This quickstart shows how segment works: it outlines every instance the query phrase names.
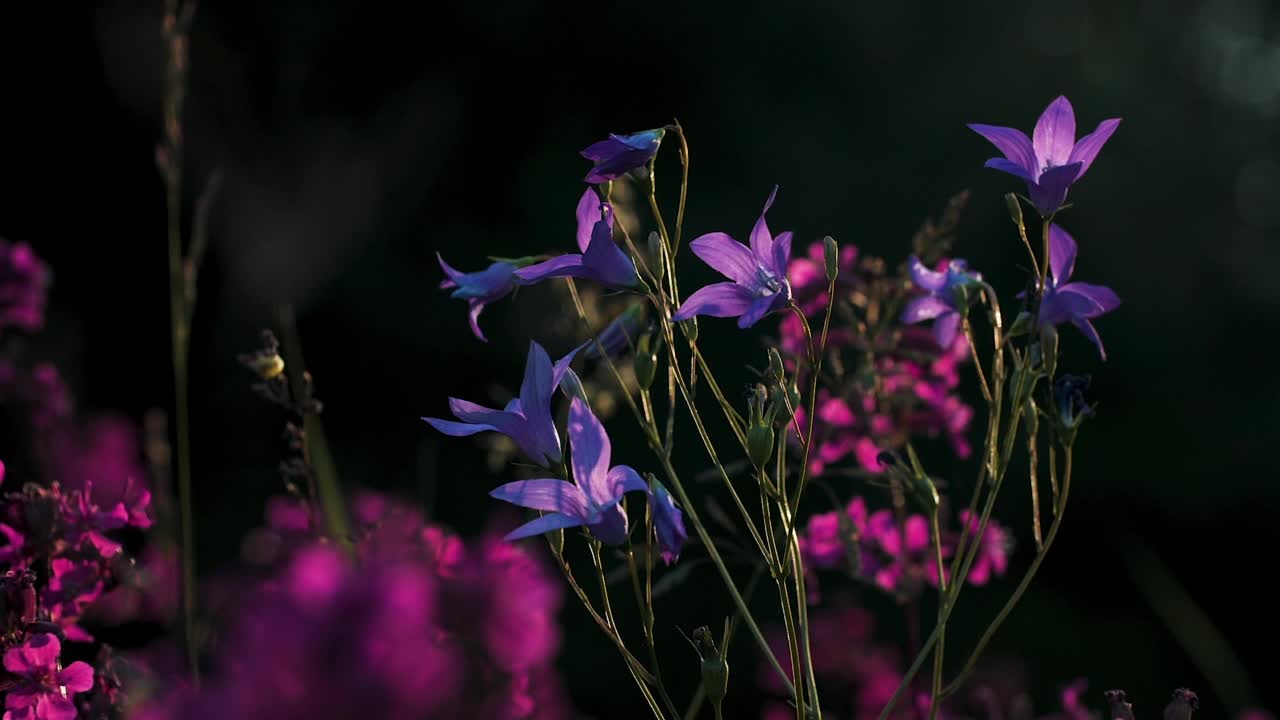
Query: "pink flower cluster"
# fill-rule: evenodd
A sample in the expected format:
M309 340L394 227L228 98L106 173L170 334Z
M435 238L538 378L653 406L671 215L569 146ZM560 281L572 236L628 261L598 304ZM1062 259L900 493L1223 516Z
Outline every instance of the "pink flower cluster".
M870 513L863 498L855 496L843 510L812 515L798 540L807 572L811 573L808 586L811 604L820 600L816 570L842 569L855 578L897 595L912 595L926 584L936 586L938 579L936 560L931 548L929 522L923 514L907 514L901 523L892 509L881 509ZM968 583L982 585L1006 572L1011 543L1008 531L992 519L978 543L978 550L968 576ZM943 560L951 560L961 534L944 528L942 535ZM961 524L970 533L976 533L980 523L965 510L960 513Z
M840 253L835 316L827 340L827 353L838 357L832 381L825 380L818 393L814 426L817 443L810 459L810 471L817 475L851 455L865 472L881 472L877 457L883 451L900 449L909 437L945 437L958 457L965 458L973 452L966 434L975 412L955 394L960 382L959 366L969 359L968 340L960 334L948 348L939 347L928 329L891 322L880 331L870 321L861 326L840 321L868 303L894 304L903 288L858 267L856 247L844 246ZM792 260L787 271L797 303L818 333L828 301L822 243L813 243L807 256ZM790 313L780 321L780 347L790 357L802 357L808 349L801 319ZM801 406L796 411L803 428L811 409Z
M571 714L553 663L561 642L556 616L563 600L559 583L536 557L492 534L470 544L423 519L417 512L375 493L362 493L350 502L357 537L353 557L314 536L313 512L298 498L278 498L269 503L268 526L254 533L244 545L249 561L271 570L245 598L243 582L227 584L222 600L231 630L213 653L218 670L199 691L173 694L154 702L142 716L148 720L203 718L430 717L482 717L502 720L562 718Z
M854 720L877 718L903 679L904 660L911 659L895 648L878 642L875 637L875 623L871 613L842 596L824 608L810 610L812 656L819 685L823 691L823 715ZM940 710L938 718L1007 717L1016 707L1027 709L1029 701L1017 667L1002 667L994 674L984 667L980 670L971 690L952 698ZM1089 711L1081 700L1088 683L1078 679L1063 688L1060 695L1061 711L1041 716L1042 720L1097 720L1098 715ZM910 689L891 717L897 720L922 720L929 717L929 694L926 682ZM763 706L761 720L782 720L795 717L795 710L779 700ZM773 694L783 695L783 687L770 666L760 663L757 676L764 688ZM785 670L789 668L785 634L775 627L769 638Z
M27 243L13 243L0 238L0 338L11 327L27 332L37 331L43 327L49 275L47 267L34 253Z

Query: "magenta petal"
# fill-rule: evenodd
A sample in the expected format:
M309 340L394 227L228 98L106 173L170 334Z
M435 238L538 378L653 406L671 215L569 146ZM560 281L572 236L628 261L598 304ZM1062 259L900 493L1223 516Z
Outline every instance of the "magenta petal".
M1077 249L1077 244L1073 237L1057 224L1051 224L1049 232L1049 254L1050 268L1055 284L1063 284L1069 280L1073 272Z
M65 668L58 675L58 681L66 688L69 693L78 693L87 691L93 686L94 674L93 668L83 661L75 661Z
M1080 163L1081 167L1076 177L1082 177L1089 168L1102 148L1120 124L1121 118L1113 118L1102 121L1093 132L1081 138L1075 145L1069 157L1069 163Z
M1078 162L1067 165L1051 168L1042 173L1037 182L1029 185L1031 201L1043 217L1048 217L1057 211L1063 204L1070 186L1078 175L1079 167Z
M529 285L551 278L582 275L583 256L578 254L568 254L558 256L546 261L518 269L514 274L520 284Z
M53 668L60 655L61 649L60 643L57 637L48 633L42 633L31 636L24 645L17 649L20 653L21 660L27 672L41 668ZM4 662L6 669L16 673L20 673L23 671L13 669L10 665L10 654L6 652Z
M606 506L618 499L612 493L608 480L611 446L607 433L588 405L579 398L575 398L571 401L568 423L568 434L570 442L570 456L573 477L588 499L596 506Z
M1038 160L1042 165L1057 166L1068 164L1075 142L1075 120L1073 108L1065 96L1059 96L1047 107L1038 120L1033 132L1033 147Z
M536 479L507 483L491 491L490 496L496 499L530 509L559 513L584 520L590 515L587 498L580 488L571 483L557 479Z
M738 317L749 310L753 298L752 293L743 286L730 282L710 284L698 290L687 298L672 318L677 321L682 321L698 315L705 315L715 317Z
M910 300L901 317L901 322L908 324L914 324L935 318L945 313L953 312L952 308L940 298L933 296L921 296Z
M749 284L755 281L757 276L757 260L751 249L738 242L725 233L717 232L702 235L691 242L689 246L693 253L709 266L735 282L743 284Z
M1022 131L1012 128L979 124L969 124L968 127L985 138L1004 154L1007 159L1024 170L1029 177L1035 177L1039 169L1034 150L1031 140Z
M508 541L512 541L545 533L554 530L584 525L583 519L557 513L551 513L524 524L507 534L504 539Z

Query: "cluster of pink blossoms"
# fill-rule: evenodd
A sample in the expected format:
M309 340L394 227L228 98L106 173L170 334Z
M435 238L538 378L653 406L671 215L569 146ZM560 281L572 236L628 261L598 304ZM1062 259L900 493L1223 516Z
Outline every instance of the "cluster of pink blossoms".
M419 513L375 493L354 496L349 506L357 529L352 557L316 536L316 513L296 497L275 498L268 505L267 526L251 534L245 544L246 560L261 571L255 588L246 595L242 576L212 588L210 603L222 606L228 632L212 650L213 672L199 692L181 691L157 699L140 715L147 720L203 718L430 717L482 717L503 720L564 718L572 713L553 663L561 642L556 617L563 601L559 582L537 558L493 533L469 544L435 525L425 523Z
M852 577L899 596L913 596L926 584L937 587L938 577L936 560L932 551L928 518L921 514L906 514L900 522L895 512L888 508L869 512L864 498L854 496L845 509L812 515L798 540L807 572L811 572L808 587L810 603L817 603L820 598L816 570L843 569ZM974 585L983 585L1006 572L1013 541L1008 531L992 518L978 542L978 549L966 581ZM965 510L960 513L961 532L942 530L942 555L947 562L952 558L962 532L968 531L970 543L981 524Z
M32 333L43 327L49 272L46 266L34 253L27 243L13 243L0 238L0 337L4 336L6 329L13 328Z
M965 434L975 412L955 394L960 382L959 365L969 360L969 346L962 333L947 347L940 347L927 328L899 324L889 309L904 298L904 287L884 274L881 262L870 259L860 264L857 248L847 245L841 248L833 321L827 342L829 382L825 377L817 398L814 430L817 443L810 459L810 471L816 475L851 456L865 472L880 473L879 453L902 448L908 437L946 437L957 456L967 458L973 450ZM796 303L807 316L815 334L819 332L829 299L822 243L812 243L806 256L791 260L787 270ZM780 350L791 357L802 357L808 348L803 324L795 314L786 314L780 324ZM797 415L803 426L811 409L798 406ZM843 321L851 316L864 318L856 323Z

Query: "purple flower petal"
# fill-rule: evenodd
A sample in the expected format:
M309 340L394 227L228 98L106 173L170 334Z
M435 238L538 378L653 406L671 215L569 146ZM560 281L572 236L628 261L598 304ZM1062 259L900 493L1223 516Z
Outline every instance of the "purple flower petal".
M1068 189L1077 176L1080 166L1077 162L1067 165L1051 168L1041 174L1037 183L1033 183L1029 185L1031 200L1043 217L1049 217L1061 207L1065 200Z
M790 260L793 235L792 231L783 231L774 240L773 251L770 265L768 269L779 278L785 278Z
M603 509L595 521L588 523L588 528L593 536L602 542L611 545L617 545L626 541L628 525L627 517L622 507L616 501L611 505Z
M969 128L981 135L1003 153L1008 160L1018 167L1022 168L1028 178L1035 178L1039 171L1034 148L1031 141L1022 131L1012 128L979 124L968 124Z
M579 398L575 398L571 401L568 424L568 434L570 441L570 456L573 478L593 505L600 507L606 507L617 502L620 496L614 494L608 480L611 455L611 443L603 426L591 411L588 405Z
M618 465L609 469L607 479L610 496L620 496L628 492L638 491L649 492L649 486L636 470L626 465Z
M1045 110L1039 118L1033 132L1033 147L1038 160L1042 166L1061 166L1069 163L1075 141L1075 120L1073 108L1065 96L1058 96Z
M1072 304L1083 306L1086 302L1089 309L1074 313L1082 317L1092 318L1114 310L1120 305L1121 301L1117 294L1110 288L1103 286L1080 282L1074 282L1057 288L1056 295L1067 298L1081 298L1084 302Z
M1088 319L1080 318L1076 318L1071 321L1085 336L1088 340L1096 346L1099 352L1100 357L1104 362L1106 359L1106 353L1101 339L1096 329Z
M491 497L526 508L550 512L555 512L586 521L591 515L587 498L581 489L572 483L557 479L537 479L507 483L489 492Z
M958 312L952 311L944 315L938 317L935 321L933 328L934 337L940 347L944 350L950 349L960 329L961 317Z
M913 283L918 287L931 293L941 292L946 286L947 276L945 272L940 272L929 269L916 257L911 256L909 264L909 270Z
M954 309L940 298L931 295L913 298L902 313L901 322L908 324L914 324L936 318L946 313L954 312Z
M760 216L751 231L750 240L751 248L760 263L771 262L773 254L773 238L766 223L766 215L774 202L779 187L775 185L767 200Z
M441 281L439 288L445 289L457 287L464 274L451 266L445 261L439 252L437 252L437 258L440 265L447 276L446 280Z
M618 246L613 239L611 224L601 219L594 226L589 244L582 257L582 265L589 273L589 277L607 286L622 288L634 286L639 280L634 262Z
M1057 224L1051 224L1049 231L1049 254L1050 268L1055 286L1066 283L1072 275L1077 251L1077 244L1073 237Z
M525 373L520 392L520 402L526 420L525 431L531 438L538 451L553 461L561 459L560 441L550 409L551 399L558 384L549 355L537 342L531 342L527 358Z
M1102 148L1120 124L1121 118L1113 118L1102 121L1094 131L1077 141L1069 157L1068 163L1080 163L1081 167L1076 178L1082 177L1089 168Z
M766 315L775 310L780 309L785 304L786 298L785 294L779 292L771 295L756 298L752 301L747 310L739 318L738 324L739 328L744 329L751 327Z
M583 520L558 513L551 513L521 525L506 535L504 539L508 541L512 541L545 533L554 530L584 525Z
M715 317L738 317L749 310L754 295L746 288L733 282L723 282L709 285L697 290L687 298L672 318L677 321L683 321L698 315L705 315Z
M549 260L519 269L514 274L520 284L529 285L551 278L572 276L579 277L583 276L583 256L578 254L564 254Z
M577 228L576 240L580 251L585 252L588 246L595 224L604 219L612 230L614 219L612 210L608 203L601 200L594 188L588 187L581 198L576 208Z
M551 383L553 387L560 387L562 381L566 373L570 372L569 367L573 360L580 351L592 344L591 341L587 341L570 351L555 363L552 368Z
M1033 182L1032 177L1025 168L1005 158L990 158L984 164L985 167L998 170L1015 176L1027 182Z
M735 240L724 232L715 232L703 235L693 240L689 246L693 253L711 267L730 279L741 284L749 284L755 281L757 276L757 260L751 249Z

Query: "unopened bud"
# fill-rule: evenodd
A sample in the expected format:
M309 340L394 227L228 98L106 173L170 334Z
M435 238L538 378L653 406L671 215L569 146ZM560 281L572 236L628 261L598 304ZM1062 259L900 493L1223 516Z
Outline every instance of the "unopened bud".
M657 343L650 334L643 335L637 344L636 353L634 360L634 368L637 381L640 387L647 390L652 384L656 374L657 364Z
M693 639L702 657L701 670L703 685L708 698L714 706L719 707L727 693L729 670L727 662L716 647L714 639L710 630L706 626L695 629Z
M746 432L747 447L749 459L756 468L761 468L769 461L773 452L775 437L774 431L771 425L762 423L750 426Z
M1028 312L1022 310L1016 317L1013 323L1004 333L1005 338L1020 336L1029 332L1033 324L1033 316Z
M839 248L837 242L830 236L826 236L823 241L824 245L824 256L826 276L829 283L834 282L838 274L839 268Z
M1041 349L1041 358L1044 371L1047 376L1052 377L1056 370L1056 366L1058 351L1058 334L1056 328L1051 325L1045 324L1040 330L1041 341L1040 345Z
M1196 693L1186 688L1179 688L1173 692L1172 699L1165 709L1163 716L1165 720L1191 720L1193 714L1199 707L1199 701Z
M663 278L665 269L664 255L664 247L659 233L655 231L651 231L647 239L648 248L651 256L655 260L654 265L651 269L656 279L660 282Z
M692 343L697 342L698 336L698 327L697 318L695 317L681 322L680 326L687 339Z
M1108 703L1109 707L1107 715L1108 720L1136 720L1131 705L1128 701L1126 693L1122 690L1109 690L1103 694Z
M1009 213L1011 219L1017 227L1022 228L1024 224L1020 201L1015 193L1010 192L1004 195L1004 197Z
M779 383L783 382L785 378L785 367L779 352L776 348L770 348L768 354L770 370L773 376L772 379Z

